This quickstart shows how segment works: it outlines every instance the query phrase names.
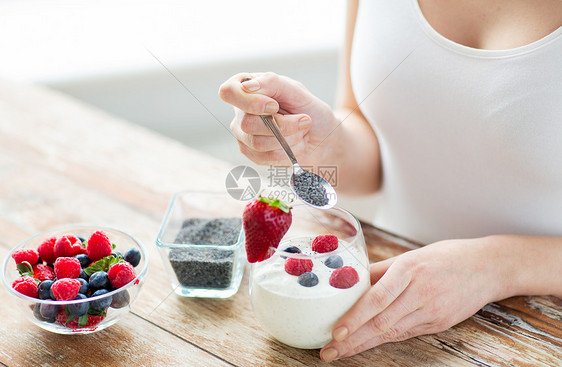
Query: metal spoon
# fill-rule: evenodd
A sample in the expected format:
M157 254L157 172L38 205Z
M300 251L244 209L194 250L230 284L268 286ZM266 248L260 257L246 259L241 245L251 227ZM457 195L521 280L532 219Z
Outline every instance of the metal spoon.
M309 171L305 170L299 165L295 156L284 137L281 133L273 116L267 115L260 115L261 119L272 132L279 142L292 164L293 171L290 180L290 186L293 192L304 202L316 208L323 209L329 209L336 205L337 201L337 195L333 187L322 177Z

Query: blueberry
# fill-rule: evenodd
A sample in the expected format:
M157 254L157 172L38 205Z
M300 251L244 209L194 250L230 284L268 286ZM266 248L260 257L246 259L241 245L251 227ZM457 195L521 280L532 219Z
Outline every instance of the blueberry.
M118 258L123 259L124 257L122 253L118 251L114 251L113 253L112 251L112 255Z
M89 282L82 278L77 278L81 285L79 291L80 294L84 294L84 295L88 292L89 288Z
M295 253L301 253L301 251L298 247L292 246L288 247L283 250L285 252L297 254ZM286 256L279 256L282 258L286 258Z
M59 309L58 310L58 305L52 304L48 304L44 303L40 305L40 309L39 310L42 317L48 322L54 322L55 318L58 313Z
M112 296L107 296L97 300L91 301L91 308L97 311L104 311L109 307L112 302ZM99 289L93 293L91 297L94 297L102 295L109 293L107 290L103 289Z
M89 279L89 288L93 291L94 291L107 288L110 284L110 283L107 272L101 271L99 271L92 274Z
M89 280L89 276L87 274L84 269L81 269L80 276L78 277L87 281Z
M124 291L119 292L114 295L113 294L113 299L110 306L113 308L120 308L124 307L128 305L130 301L130 297L128 291L126 290L122 290Z
M298 277L298 283L303 286L308 287L312 287L317 285L319 281L317 275L311 272L305 272Z
M54 282L55 281L49 280L45 280L39 284L38 290L39 294L38 295L39 299L53 299L50 292L51 287Z
M67 305L67 307L68 312L72 315L78 317L85 315L88 311L90 307L90 303L88 302L82 302L80 303L71 304ZM79 293L75 299L76 300L86 299L87 298L85 294Z
M343 259L338 255L332 255L325 260L324 264L328 267L334 269L339 268L343 266Z
M80 236L76 236L81 243L84 244L86 243L86 239L84 237Z
M53 278L51 285L47 286L49 287L49 295L50 297L45 299L57 300L56 299L53 292L52 288L52 284L58 280L56 277L54 280Z
M91 263L91 259L85 254L79 254L74 257L77 259L78 259L82 268L87 268Z
M36 319L37 319L40 321L46 321L49 319L47 319L42 316L40 312L40 308L41 304L40 303L36 303L33 310L33 313Z
M139 263L141 259L141 255L139 250L135 248L131 248L125 253L124 260L128 262L134 267L136 267Z

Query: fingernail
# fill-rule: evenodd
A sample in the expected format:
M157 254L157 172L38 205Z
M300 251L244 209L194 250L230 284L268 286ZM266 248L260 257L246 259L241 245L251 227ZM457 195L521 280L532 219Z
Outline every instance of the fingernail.
M311 121L310 118L306 117L302 117L298 122L298 126L299 130L302 130L307 128L311 125Z
M242 85L244 88L245 89L252 92L256 91L260 89L260 85L258 81L254 80L249 80L244 82L243 81Z
M276 113L278 109L277 104L273 102L269 102L271 103L267 103L265 107L264 113L271 114Z
M333 333L333 336L334 340L339 342L340 341L344 339L348 334L348 329L345 327L340 327L336 329L335 329Z
M330 362L334 360L338 355L338 353L336 349L332 348L329 348L321 352L321 358L326 362Z

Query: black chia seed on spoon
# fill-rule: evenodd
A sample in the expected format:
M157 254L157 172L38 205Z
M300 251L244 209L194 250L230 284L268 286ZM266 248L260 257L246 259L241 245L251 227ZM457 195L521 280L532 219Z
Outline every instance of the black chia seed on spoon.
M302 172L294 176L294 188L298 196L303 200L315 206L323 206L328 204L329 200L325 189L320 180L321 180L319 176L309 171L303 170Z

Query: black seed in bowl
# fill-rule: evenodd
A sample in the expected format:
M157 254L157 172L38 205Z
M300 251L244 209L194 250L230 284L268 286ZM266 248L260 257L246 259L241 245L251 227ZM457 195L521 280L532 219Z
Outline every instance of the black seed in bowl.
M172 248L167 256L180 284L185 287L196 288L224 289L230 287L233 269L234 250L222 250L218 248L208 248L204 247L198 248L192 246ZM236 243L240 234L242 223L241 218L215 218L211 219L201 218L191 218L184 221L181 229L176 238L176 244L228 246Z

